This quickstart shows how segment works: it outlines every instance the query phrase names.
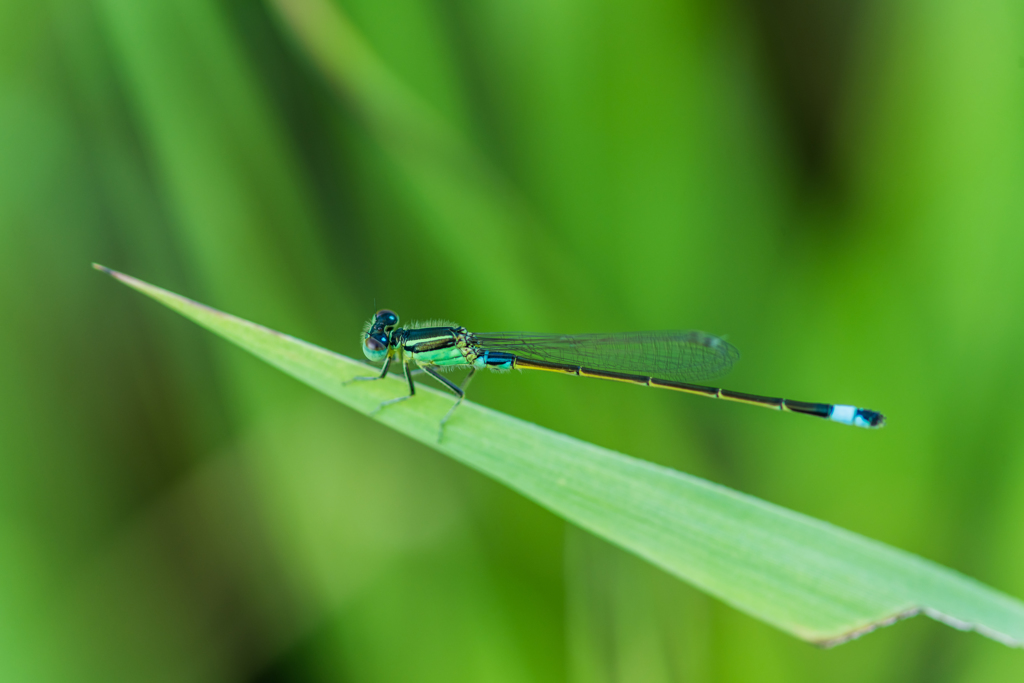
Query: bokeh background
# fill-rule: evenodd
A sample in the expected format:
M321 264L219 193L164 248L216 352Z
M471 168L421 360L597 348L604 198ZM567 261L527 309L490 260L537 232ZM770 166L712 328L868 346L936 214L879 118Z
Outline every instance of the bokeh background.
M473 329L572 332L696 328L728 336L744 355L724 387L806 400L856 403L886 412L890 425L875 433L676 394L539 373L481 376L470 393L479 402L598 444L699 475L936 560L1024 598L1024 6L1019 0L955 2L496 0L8 0L0 7L0 681L516 682L809 681L1011 681L1024 676L1024 654L919 617L827 652L789 638L575 528L493 482L340 406L88 268L97 261L236 314L355 356L362 322L384 305L408 319L449 318Z

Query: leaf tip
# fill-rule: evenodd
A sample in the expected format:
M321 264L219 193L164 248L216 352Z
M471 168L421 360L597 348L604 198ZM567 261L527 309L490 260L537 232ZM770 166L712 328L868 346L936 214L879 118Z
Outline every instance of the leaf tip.
M138 289L137 284L142 284L137 280L121 272L112 269L97 263L92 263L92 267L96 270L101 272L127 285Z
M1018 648L1024 648L1024 640L1012 636L978 622L960 619L931 608L926 608L922 610L925 615L934 620L961 631L973 631L1009 647Z

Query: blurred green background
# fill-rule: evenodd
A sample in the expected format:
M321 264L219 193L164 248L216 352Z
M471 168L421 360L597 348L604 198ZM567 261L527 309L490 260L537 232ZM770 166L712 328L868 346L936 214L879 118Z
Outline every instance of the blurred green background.
M919 617L831 651L818 650L726 607L454 462L355 414L88 268L94 260L238 315L357 357L361 322L385 305L409 320L443 317L475 329L571 332L695 328L726 335L744 355L724 387L806 400L854 403L886 412L890 425L874 433L671 393L539 373L481 376L470 395L481 403L610 448L696 474L937 560L1016 596L1024 597L1024 70L1024 5L1017 0L942 3L816 2L381 0L9 0L0 4L0 589L0 681L617 681L1010 681L1024 677L1024 654Z

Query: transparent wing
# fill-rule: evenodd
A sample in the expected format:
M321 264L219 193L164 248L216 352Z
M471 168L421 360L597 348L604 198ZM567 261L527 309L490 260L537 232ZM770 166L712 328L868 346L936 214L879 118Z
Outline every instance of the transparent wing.
M738 350L726 341L701 331L651 331L614 334L553 335L511 332L471 334L472 341L484 349L511 353L524 358L586 367L591 369L634 374L684 382L702 381L727 373L739 356Z

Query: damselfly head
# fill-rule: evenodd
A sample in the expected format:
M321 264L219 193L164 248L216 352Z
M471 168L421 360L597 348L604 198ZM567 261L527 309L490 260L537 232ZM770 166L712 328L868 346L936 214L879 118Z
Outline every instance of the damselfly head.
M398 323L399 319L396 313L387 309L380 309L375 315L375 326L380 325L385 328L394 328Z
M388 344L387 338L384 335L376 336L368 334L365 339L363 345L363 351L368 360L375 362L381 361L386 357Z
M398 316L392 311L384 309L377 312L365 332L363 343L363 353L370 361L377 362L384 360L387 356L391 332L398 323Z

